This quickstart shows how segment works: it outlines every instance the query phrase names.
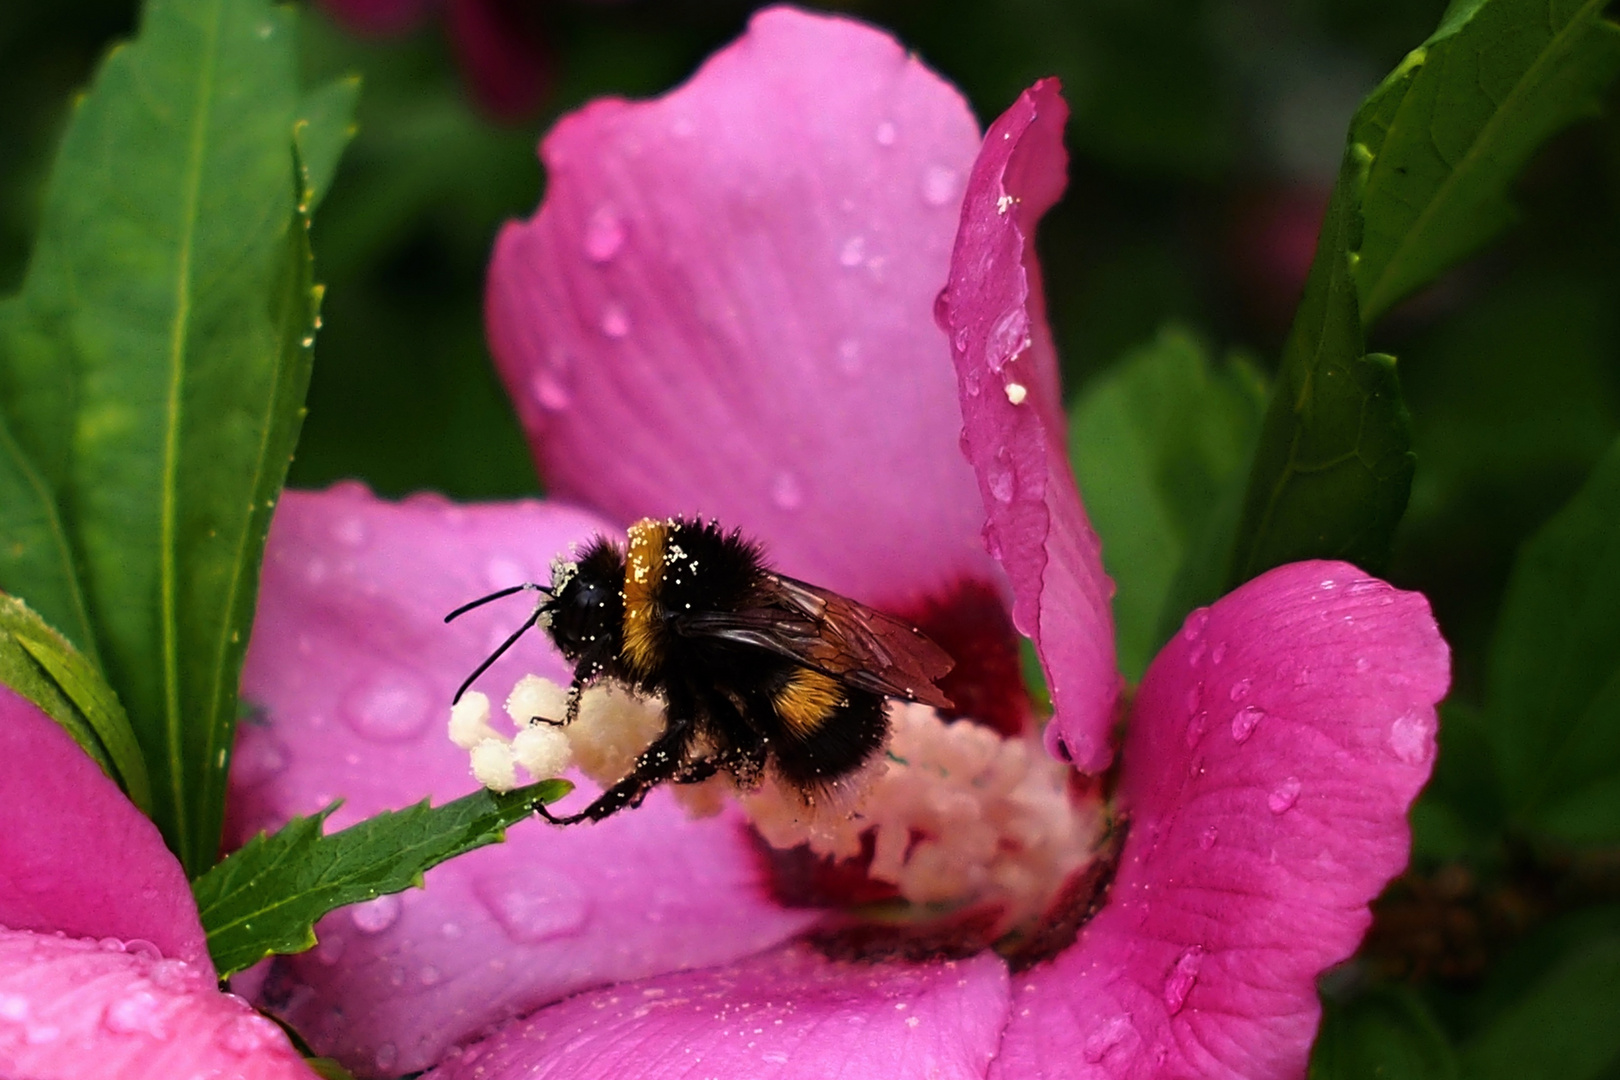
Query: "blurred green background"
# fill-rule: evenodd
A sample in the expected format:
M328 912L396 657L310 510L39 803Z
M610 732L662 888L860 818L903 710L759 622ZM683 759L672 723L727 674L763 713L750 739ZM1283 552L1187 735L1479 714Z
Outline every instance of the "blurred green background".
M1368 1032L1421 1030L1431 1008L1458 1042L1496 1017L1536 1016L1512 991L1565 971L1570 942L1619 930L1617 866L1549 885L1544 858L1530 872L1511 842L1457 831L1455 807L1490 797L1468 717L1482 699L1484 658L1517 546L1569 500L1620 427L1620 101L1612 90L1605 114L1568 130L1541 149L1517 187L1522 220L1504 239L1383 319L1368 346L1399 356L1419 464L1389 577L1429 594L1456 656L1456 681L1430 804L1453 809L1418 814L1417 871L1384 911L1369 956L1387 946L1393 972L1425 987L1421 1005L1401 991L1362 997L1355 1013L1332 1013L1346 1047ZM1050 306L1072 398L1126 353L1174 323L1218 355L1236 354L1269 371L1290 321L1355 105L1441 19L1442 0L869 0L835 7L887 27L965 92L982 120L994 117L1039 76L1061 75L1072 107L1070 192L1040 233ZM484 349L480 306L485 258L501 221L533 213L543 186L534 145L555 117L600 94L655 95L681 80L709 53L738 34L754 5L730 0L527 0L550 59L550 89L534 116L504 125L483 117L465 93L438 20L397 38L354 38L313 6L303 24L308 82L351 71L364 76L356 136L315 228L318 276L329 285L308 413L290 482L308 488L355 476L390 496L428 487L469 499L534 493L539 484ZM74 94L109 43L133 28L135 0L7 0L0 19L0 291L16 289L27 258L52 149ZM1568 977L1599 979L1614 999L1619 961ZM1403 912L1431 933L1420 948L1398 935ZM1620 1045L1599 1067L1620 1078ZM1462 911L1455 936L1432 929ZM1581 924L1542 918L1553 910L1572 911Z

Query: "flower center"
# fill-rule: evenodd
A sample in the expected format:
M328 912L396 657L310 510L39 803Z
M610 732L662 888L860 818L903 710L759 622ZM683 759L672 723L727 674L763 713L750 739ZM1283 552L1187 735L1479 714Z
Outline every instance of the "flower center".
M944 719L931 708L914 703L890 702L888 745L862 768L810 796L767 774L745 788L723 773L698 784L675 785L675 795L694 817L718 813L728 799L736 801L759 837L779 900L790 905L833 907L825 935L842 952L969 953L996 942L1021 952L1088 908L1109 860L1110 821L1097 786L1079 782L1071 768L1047 756L1036 732L1004 734L985 724ZM530 719L565 715L567 690L550 681L529 675L517 684L505 705L517 732L510 738L491 725L488 698L470 691L452 711L451 738L471 755L474 775L495 791L518 786L518 767L537 780L557 776L572 766L605 788L624 776L665 725L662 702L638 698L611 684L585 690L575 723L563 727Z

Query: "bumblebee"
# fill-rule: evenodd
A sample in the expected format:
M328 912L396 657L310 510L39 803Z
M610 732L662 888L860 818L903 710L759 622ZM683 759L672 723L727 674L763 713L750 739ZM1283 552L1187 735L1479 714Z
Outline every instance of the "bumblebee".
M641 696L661 696L666 703L665 727L627 774L578 814L557 818L540 806L539 813L558 824L600 820L627 806L636 807L653 787L664 782L699 783L723 771L744 788L756 786L766 769L808 797L858 769L882 749L888 732L884 698L901 698L948 710L952 704L935 685L954 665L949 655L915 628L833 592L769 571L758 545L710 521L644 519L629 528L627 550L599 537L575 561L557 560L549 587L528 583L497 591L452 611L446 622L491 601L528 589L542 594L532 614L463 684L455 699L533 626L542 627L574 669L564 717L544 722L566 724L576 719L582 689L610 679Z

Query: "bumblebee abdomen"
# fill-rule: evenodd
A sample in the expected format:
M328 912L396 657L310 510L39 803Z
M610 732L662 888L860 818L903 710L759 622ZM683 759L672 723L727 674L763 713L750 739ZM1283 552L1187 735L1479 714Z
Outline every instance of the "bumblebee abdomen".
M813 787L845 775L860 767L882 747L887 734L884 697L851 687L812 669L794 666L772 688L769 700L773 730L771 746L778 770L784 779L798 787Z

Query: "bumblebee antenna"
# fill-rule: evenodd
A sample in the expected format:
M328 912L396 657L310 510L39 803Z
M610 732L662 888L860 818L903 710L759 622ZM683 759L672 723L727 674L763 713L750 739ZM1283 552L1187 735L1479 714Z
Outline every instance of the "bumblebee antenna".
M545 608L539 607L489 656L485 659L459 687L452 701L452 705L456 705L475 680L518 641L539 619ZM510 589L499 595L509 594L517 589ZM494 598L487 596L486 600ZM476 601L473 606L482 601Z
M459 607L444 617L444 621L448 623L465 613L495 600L500 599L520 591L528 590L541 592L552 596L552 589L533 583L524 583L502 589L472 601Z

